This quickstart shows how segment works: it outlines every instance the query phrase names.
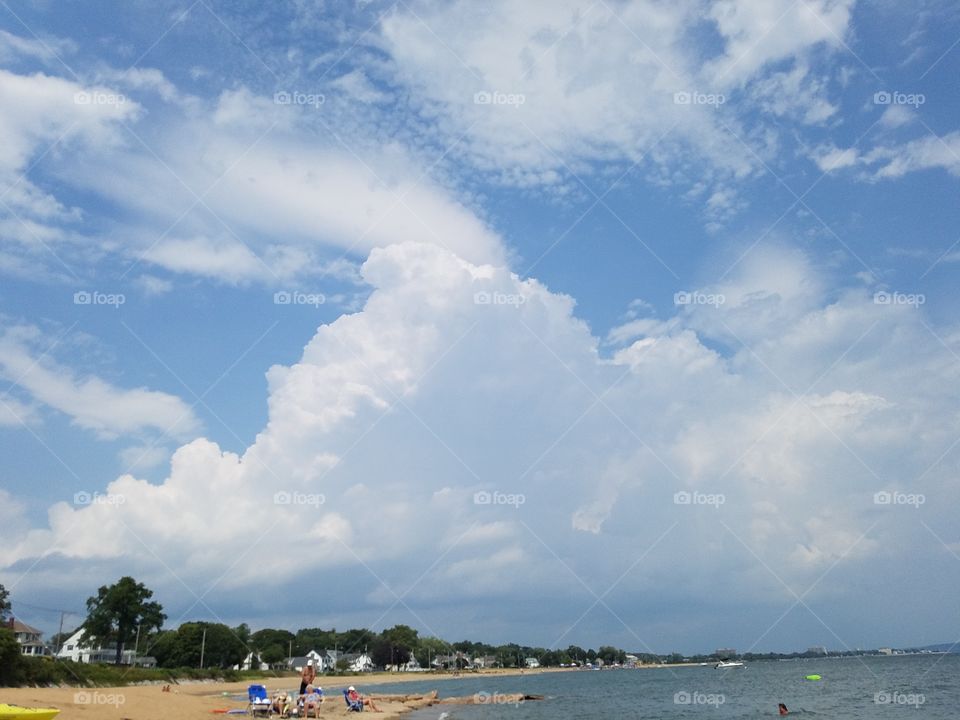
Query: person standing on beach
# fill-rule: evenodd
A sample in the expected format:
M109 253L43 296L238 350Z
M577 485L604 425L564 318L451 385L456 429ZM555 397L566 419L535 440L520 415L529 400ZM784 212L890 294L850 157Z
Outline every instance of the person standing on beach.
M300 696L304 696L307 686L312 684L316 676L316 671L313 664L313 660L309 659L307 664L302 670L301 675Z

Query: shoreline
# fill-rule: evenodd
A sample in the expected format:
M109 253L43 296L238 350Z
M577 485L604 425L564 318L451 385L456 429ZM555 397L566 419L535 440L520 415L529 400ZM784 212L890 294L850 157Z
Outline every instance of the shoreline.
M300 675L292 674L279 677L227 682L210 680L191 680L170 684L170 692L163 692L163 682L115 687L78 687L70 686L44 687L0 688L0 702L27 707L60 709L56 720L198 720L231 710L247 709L246 692L250 684L264 684L269 691L297 689ZM398 718L410 712L448 701L471 703L472 697L462 698L442 697L439 690L446 681L466 679L529 676L558 673L596 672L573 668L541 668L537 669L490 669L456 675L452 673L398 673L380 672L367 675L319 677L326 697L320 713L321 717L349 716L341 694L343 688L354 685L367 697L371 697L384 712L376 714L383 718ZM433 691L406 695L376 693L377 686L411 682L437 683ZM691 663L671 665L646 665L635 669L649 669L696 665Z

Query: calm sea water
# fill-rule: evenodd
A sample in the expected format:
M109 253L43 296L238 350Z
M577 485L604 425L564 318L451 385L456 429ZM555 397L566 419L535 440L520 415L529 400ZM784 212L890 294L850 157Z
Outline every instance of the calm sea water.
M442 697L484 694L485 706L440 706L409 715L410 720L434 720L444 714L444 720L544 720L558 718L648 718L652 719L697 718L778 718L777 702L786 703L792 717L859 719L889 718L960 719L960 655L833 659L750 663L745 668L725 670L700 667L546 673L529 672L520 677L469 677L377 686L372 692L418 692L437 689ZM499 695L509 693L543 694L547 700L516 705L502 703ZM821 681L804 680L810 673L822 675Z

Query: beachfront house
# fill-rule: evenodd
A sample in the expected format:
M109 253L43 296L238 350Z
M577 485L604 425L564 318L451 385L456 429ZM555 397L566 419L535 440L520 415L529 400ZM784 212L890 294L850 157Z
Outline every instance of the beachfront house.
M233 666L233 670L243 670L247 671L253 669L257 669L262 671L269 670L270 668L269 664L261 661L258 655L256 657L253 652L249 652L241 664Z
M494 668L497 664L497 658L494 656L480 656L473 658L472 665L474 668L483 669Z
M539 668L540 664L538 659L534 657L528 657L524 660L526 668L531 669Z
M56 655L57 658L80 663L114 663L116 658L116 645L111 643L105 646L98 645L94 647L85 640L83 630L79 629L65 640ZM151 656L138 656L135 649L123 649L121 656L121 664L145 667L156 667L156 659Z
M374 664L371 657L365 652L361 653L341 654L341 658L346 660L349 664L349 670L353 672L368 672L374 670Z
M33 656L41 656L50 654L50 651L46 644L41 641L41 631L14 618L8 622L8 626L13 632L17 641L20 646L20 651L22 655Z
M322 654L314 650L312 650L302 656L292 657L287 659L285 663L286 668L299 673L308 665L309 661L313 661L313 666L318 674L335 669L336 659L336 652L331 655L331 651L326 651Z
M399 665L399 671L404 672L421 672L423 669L416 658L413 652L411 652L408 660L406 663Z

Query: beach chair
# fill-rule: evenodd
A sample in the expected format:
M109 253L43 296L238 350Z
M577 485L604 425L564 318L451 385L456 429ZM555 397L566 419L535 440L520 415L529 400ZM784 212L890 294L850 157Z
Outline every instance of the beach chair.
M264 685L250 685L248 688L248 698L249 702L248 709L248 714L254 717L260 716L265 717L269 717L271 713L271 703Z
M361 698L355 701L351 701L349 697L349 690L344 688L343 692L344 698L347 705L348 711L363 712L363 702Z

